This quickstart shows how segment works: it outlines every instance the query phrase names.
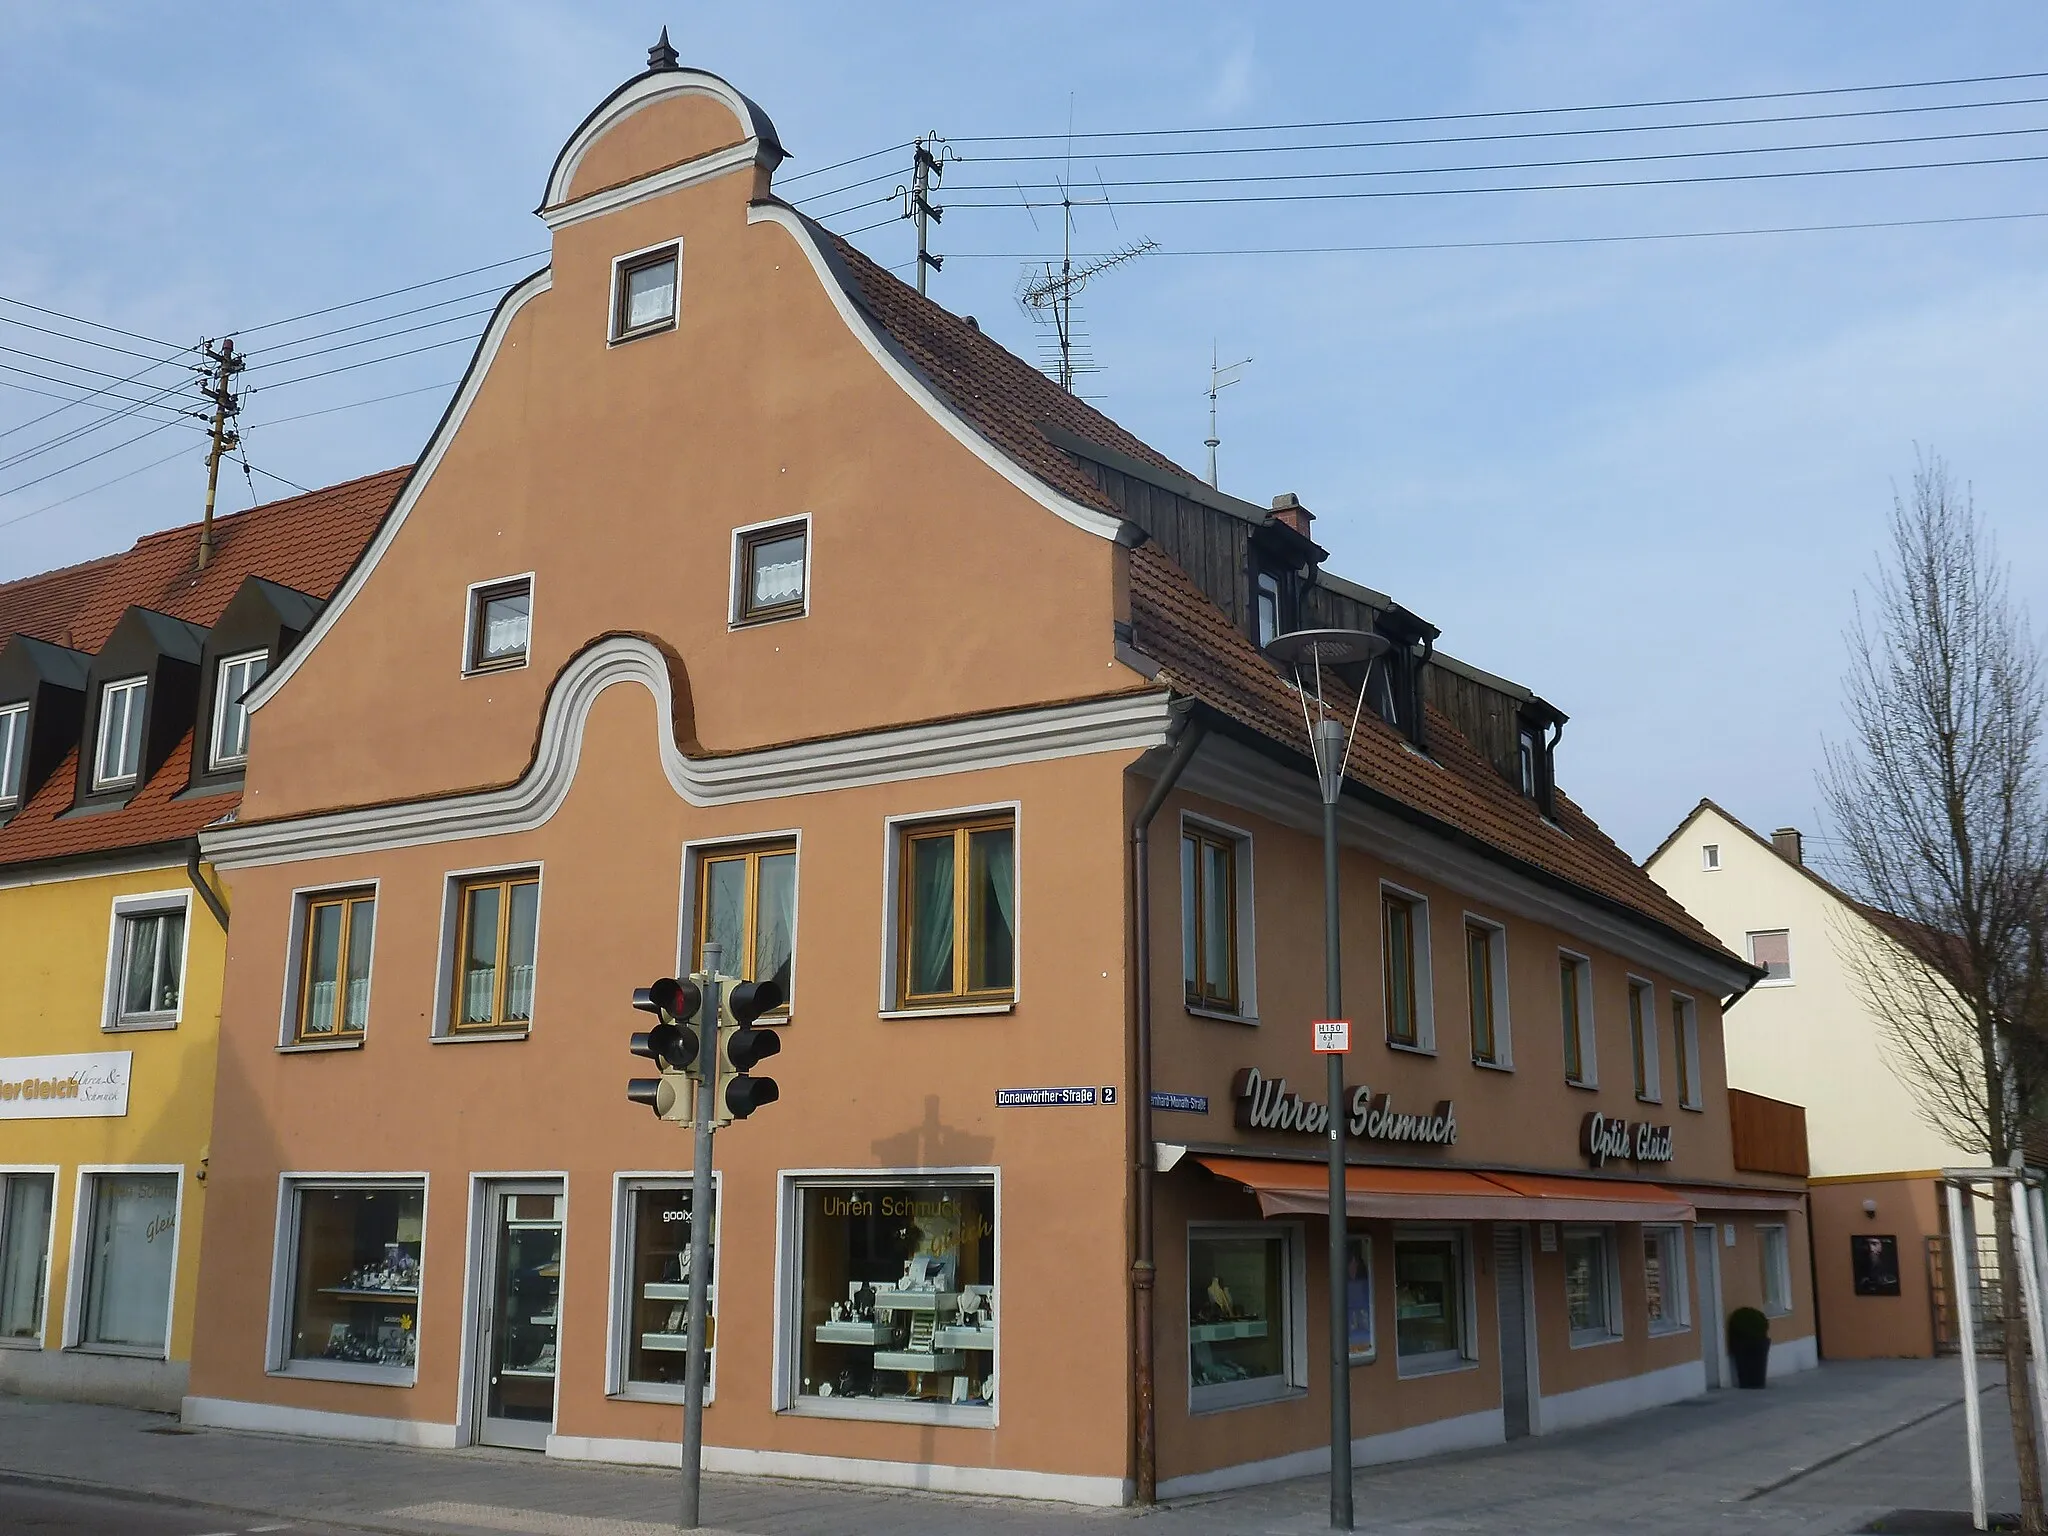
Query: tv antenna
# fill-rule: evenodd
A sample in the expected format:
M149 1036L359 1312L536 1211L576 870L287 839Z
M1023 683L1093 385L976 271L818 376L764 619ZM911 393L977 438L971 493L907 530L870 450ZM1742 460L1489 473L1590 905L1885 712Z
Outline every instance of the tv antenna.
M1207 396L1209 403L1209 434L1205 442L1208 452L1208 481L1212 488L1218 488L1217 449L1220 443L1217 425L1217 398L1221 390L1241 381L1240 371L1255 359L1248 357L1228 365L1219 365L1216 341L1212 340L1212 359L1211 378Z
M1100 199L1075 199L1070 181L1059 180L1060 206L1063 217L1063 253L1057 270L1047 261L1042 274L1034 274L1029 267L1018 293L1019 301L1034 318L1053 325L1057 350L1057 365L1048 369L1062 388L1072 393L1077 373L1095 371L1073 321L1074 299L1091 279L1158 248L1158 241L1147 238L1092 257L1076 268L1071 247L1075 207L1102 206L1115 213L1106 195Z

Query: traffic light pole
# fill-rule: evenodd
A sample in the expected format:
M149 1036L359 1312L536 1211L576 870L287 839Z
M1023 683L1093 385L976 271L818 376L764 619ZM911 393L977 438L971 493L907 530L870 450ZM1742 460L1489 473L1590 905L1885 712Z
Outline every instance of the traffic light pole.
M712 941L703 946L704 984L699 1029L697 1101L692 1182L685 1405L682 1457L681 1529L692 1530L700 1528L700 1487L703 1437L702 1424L709 1355L706 1337L713 1196L713 1132L715 1115L721 991L718 983L723 947Z

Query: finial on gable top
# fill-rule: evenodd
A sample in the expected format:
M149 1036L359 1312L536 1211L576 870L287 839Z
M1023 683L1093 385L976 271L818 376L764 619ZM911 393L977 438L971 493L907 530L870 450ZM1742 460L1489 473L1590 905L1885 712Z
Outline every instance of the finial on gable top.
M679 56L675 48L671 45L666 27L664 25L657 44L648 50L648 69L653 70L674 70L679 68Z

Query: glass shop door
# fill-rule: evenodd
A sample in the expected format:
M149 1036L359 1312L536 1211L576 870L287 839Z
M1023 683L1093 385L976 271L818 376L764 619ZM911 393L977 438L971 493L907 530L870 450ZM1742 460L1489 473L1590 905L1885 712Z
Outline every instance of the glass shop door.
M486 1194L484 1290L478 1314L479 1345L475 1353L483 1372L477 1439L483 1444L543 1450L554 1423L560 1307L564 1193L558 1182L491 1185Z

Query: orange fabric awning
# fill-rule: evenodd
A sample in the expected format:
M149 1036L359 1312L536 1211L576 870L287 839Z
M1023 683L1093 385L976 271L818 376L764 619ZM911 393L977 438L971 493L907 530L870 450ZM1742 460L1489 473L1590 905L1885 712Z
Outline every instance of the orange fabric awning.
M1464 1169L1355 1166L1346 1169L1346 1210L1352 1217L1395 1220L1566 1221L1636 1222L1694 1220L1694 1209L1687 1199L1661 1186L1620 1181L1475 1172ZM1211 1173L1246 1187L1257 1197L1265 1216L1322 1214L1328 1210L1328 1167L1320 1162L1203 1156L1196 1160Z

